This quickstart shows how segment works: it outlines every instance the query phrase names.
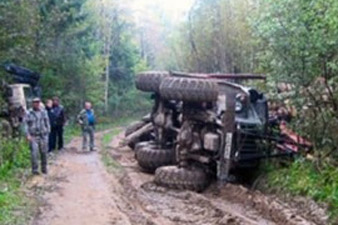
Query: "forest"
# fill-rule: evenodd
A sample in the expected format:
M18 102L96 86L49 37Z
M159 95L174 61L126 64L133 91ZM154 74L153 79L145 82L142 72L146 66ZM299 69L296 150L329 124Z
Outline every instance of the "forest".
M310 197L318 202L327 204L331 217L337 219L338 209L338 48L338 0L195 0L179 19L173 20L170 14L164 10L159 1L155 1L140 10L133 8L134 0L0 0L0 63L1 67L7 63L14 63L40 73L43 99L59 96L66 110L71 124L85 101L91 100L102 122L113 121L128 117L133 118L144 114L151 109L151 100L149 95L137 91L134 85L135 78L139 72L149 70L160 70L205 73L247 73L264 74L268 78L265 83L249 83L249 85L256 85L268 95L269 99L278 101L282 98L278 88L279 83L290 84L292 88L288 93L287 108L291 110L294 117L291 123L292 128L313 142L313 151L309 154L299 155L295 161L283 164L270 162L263 166L268 182L267 189L272 192L288 193ZM5 223L13 210L9 202L18 200L11 193L7 192L9 186L16 190L20 187L22 181L11 182L8 177L23 173L29 164L25 143L21 140L0 141L0 224ZM0 68L0 80L10 81L11 77ZM4 99L0 99L0 105L4 105ZM17 143L21 144L18 152Z

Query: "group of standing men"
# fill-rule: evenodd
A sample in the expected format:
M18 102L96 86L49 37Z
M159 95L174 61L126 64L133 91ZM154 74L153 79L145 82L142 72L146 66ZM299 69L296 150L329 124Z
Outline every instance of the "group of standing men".
M42 101L38 98L33 99L32 108L27 111L24 121L24 130L26 138L28 141L30 146L32 167L32 172L35 176L39 174L38 166L39 154L41 159L41 171L43 174L47 174L47 153L56 150L54 149L62 150L64 146L63 132L66 121L65 111L58 97L54 97L53 99L47 99L45 106L40 102ZM79 124L81 124L83 135L83 150L87 149L87 137L89 134L90 140L90 150L94 151L94 134L95 120L94 111L92 110L90 102L86 102L85 107L80 113L77 118Z

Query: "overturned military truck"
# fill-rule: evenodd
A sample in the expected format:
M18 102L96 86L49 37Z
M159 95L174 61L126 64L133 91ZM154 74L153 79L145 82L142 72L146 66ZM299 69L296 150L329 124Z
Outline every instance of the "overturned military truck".
M14 135L18 135L23 118L28 105L34 97L41 97L41 89L39 85L40 74L34 72L30 70L23 67L18 66L14 64L7 64L3 66L3 71L5 71L8 78L9 84L2 79L1 84L2 96L5 101L0 106L0 137L8 137Z
M245 74L232 75L226 74L188 74L176 72L146 72L138 75L136 79L136 86L139 90L152 93L154 104L152 112L141 121L130 126L126 131L126 142L134 149L136 159L140 167L147 172L155 172L155 184L177 189L186 189L201 191L207 187L212 180L216 178L222 182L232 181L239 177L250 174L258 168L261 159L271 157L288 156L296 152L300 148L311 148L309 143L285 129L271 129L273 125L278 128L285 126L282 118L274 118L270 120L267 100L264 94L252 88L242 86L238 84L240 80L255 79L265 79L265 76Z

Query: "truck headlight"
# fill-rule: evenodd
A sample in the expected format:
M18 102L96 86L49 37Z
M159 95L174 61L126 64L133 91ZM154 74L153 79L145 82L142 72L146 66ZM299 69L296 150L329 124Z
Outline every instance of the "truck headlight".
M237 94L236 97L235 112L239 112L242 111L242 110L244 106L245 103L246 105L247 97L245 95L240 93L241 94Z
M241 102L237 101L236 100L235 108L235 112L240 112L243 108L243 104Z

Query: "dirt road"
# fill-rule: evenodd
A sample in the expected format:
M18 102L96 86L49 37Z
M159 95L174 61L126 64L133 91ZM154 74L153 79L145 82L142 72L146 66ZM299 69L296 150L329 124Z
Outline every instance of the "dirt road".
M101 151L90 153L80 152L81 140L77 137L68 145L67 150L58 157L50 168L50 173L38 187L43 190L42 200L43 204L40 208L39 213L33 221L32 225L62 225L66 224L77 225L140 224L151 225L155 224L162 225L180 224L184 225L233 224L324 224L322 214L318 208L292 207L273 198L265 196L258 192L252 192L243 187L228 184L220 189L212 186L205 192L201 194L188 191L176 191L156 186L152 182L153 176L140 171L135 161L133 152L127 147L119 147L119 142L124 137L120 134L114 138L107 150L116 164L110 168L108 173L102 161ZM102 147L100 142L104 133L99 133L96 138L98 145Z

